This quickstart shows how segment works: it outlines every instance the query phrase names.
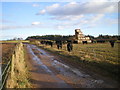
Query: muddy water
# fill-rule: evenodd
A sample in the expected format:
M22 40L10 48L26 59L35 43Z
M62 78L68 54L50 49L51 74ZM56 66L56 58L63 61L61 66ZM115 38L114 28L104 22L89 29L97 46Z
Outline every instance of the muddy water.
M57 80L59 84L61 83L63 84L59 86L62 87L66 87L70 88L71 87L70 85L72 85L76 87L82 88L86 88L105 87L103 84L105 82L102 80L96 80L94 79L89 75L84 72L77 69L78 68L70 67L70 66L60 62L56 59L55 58L55 57L49 54L43 50L34 45L27 45L27 47L29 51L32 55L33 57L33 61L37 62L41 68L42 69L50 75L51 75L53 79ZM33 49L39 52L40 53L38 53L41 58L37 57L39 56L37 55L33 52ZM47 66L48 65L44 63L46 63L45 60L51 65ZM49 68L49 66L53 68L56 70L54 71L53 71L51 70L53 69ZM53 73L56 71L57 74ZM67 83L70 83L69 86ZM60 78L63 77L65 78Z
M29 51L33 56L33 60L37 62L37 64L39 64L41 68L45 70L46 72L51 73L53 72L49 70L48 67L41 62L40 58L37 57L32 50L32 49L28 44L27 49L28 47Z
M70 88L72 87L67 84L62 80L56 77L52 71L44 64L42 62L40 58L39 59L37 55L35 55L35 54L32 50L33 48L37 48L35 46L31 45L27 45L27 47L29 51L32 55L33 56L33 60L39 65L40 69L42 69L48 74L52 77L49 77L57 81L56 83L57 85L53 88ZM44 55L48 55L46 54L45 53L45 52L42 50L39 51L43 51L42 53L44 53ZM42 88L44 88L43 86ZM38 48L37 49L39 50Z

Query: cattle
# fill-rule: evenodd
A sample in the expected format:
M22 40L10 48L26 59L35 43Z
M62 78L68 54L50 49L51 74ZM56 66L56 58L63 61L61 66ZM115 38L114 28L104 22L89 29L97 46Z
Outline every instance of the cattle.
M105 43L105 40L97 40L97 43Z
M62 50L62 41L56 41L57 48L60 49L61 48Z
M41 44L45 44L45 41L41 41Z
M50 45L52 47L53 46L53 42L51 41L41 41L41 44Z
M49 41L49 45L52 47L53 46L53 42L51 41Z
M87 44L87 41L82 41L83 44Z
M109 41L112 48L114 47L114 45L115 41L111 40L112 41Z
M68 42L67 47L68 52L71 52L73 48L73 47L72 43Z
M74 44L78 44L78 41L73 41Z

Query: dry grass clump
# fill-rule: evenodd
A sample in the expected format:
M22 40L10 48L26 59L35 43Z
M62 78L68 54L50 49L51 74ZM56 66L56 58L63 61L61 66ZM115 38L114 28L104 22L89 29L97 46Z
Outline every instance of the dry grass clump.
M18 44L15 50L15 52L12 56L12 63L11 70L11 74L8 79L7 82L6 87L9 88L30 88L30 86L28 74L26 65L25 60L25 54L24 50L23 45L21 42L20 44Z

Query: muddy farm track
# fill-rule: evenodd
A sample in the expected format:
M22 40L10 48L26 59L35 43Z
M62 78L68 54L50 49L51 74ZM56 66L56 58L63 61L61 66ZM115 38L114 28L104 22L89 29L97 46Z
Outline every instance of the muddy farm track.
M90 75L83 70L81 70L76 67L64 62L63 58L61 58L58 56L39 48L37 46L29 44L25 44L25 48L27 52L27 64L29 68L30 78L30 80L34 88L104 88L109 87L107 88L112 88L117 87L113 84L109 83L101 78L94 77Z

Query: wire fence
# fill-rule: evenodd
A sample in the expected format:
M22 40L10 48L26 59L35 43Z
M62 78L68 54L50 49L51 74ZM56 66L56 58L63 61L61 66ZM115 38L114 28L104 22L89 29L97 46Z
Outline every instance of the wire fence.
M1 78L2 76L2 82L1 83L0 90L2 90L2 89L4 86L8 77L10 71L11 65L11 59L6 66L3 72L2 73Z
M3 71L1 71L1 77L0 90L2 90L4 88L9 75L11 74L12 62L12 58L11 56L11 60L9 60L5 67ZM19 46L19 43L17 43L14 50L13 49L12 56L15 54L16 50L16 48L20 47ZM0 68L2 68L2 64L1 67Z

